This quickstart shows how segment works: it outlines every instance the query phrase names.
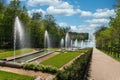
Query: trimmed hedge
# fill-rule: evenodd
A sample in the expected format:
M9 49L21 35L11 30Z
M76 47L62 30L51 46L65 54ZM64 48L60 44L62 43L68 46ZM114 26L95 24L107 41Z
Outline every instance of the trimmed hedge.
M65 68L64 69L63 71L59 71L56 76L56 80L84 80L86 75L87 75L87 72L90 60L91 59L92 49L88 49L87 53L86 51L85 54L82 55L73 62L74 63L69 66Z
M33 62L29 62L31 63L25 63L23 66L24 69L29 70L40 71L54 74L58 72L58 69L55 67L51 66L47 66Z

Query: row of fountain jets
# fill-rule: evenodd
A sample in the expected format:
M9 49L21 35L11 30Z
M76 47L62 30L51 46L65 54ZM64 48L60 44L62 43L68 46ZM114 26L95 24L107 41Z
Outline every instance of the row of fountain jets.
M61 48L65 48L66 50L73 50L73 49L78 49L78 48L81 48L82 49L82 48L87 48L87 47L95 47L95 37L94 36L92 37L94 39L90 40L90 38L89 38L89 40L83 41L82 39L81 41L78 41L78 39L75 39L75 41L73 41L72 39L70 39L69 32L67 32L64 40L63 38L61 39L60 44L61 45ZM64 44L65 44L65 47L64 47ZM90 37L90 36L89 37Z
M89 40L84 41L82 40L83 41L78 41L77 38L74 42L71 38L70 40L69 32L67 32L64 40L64 38L61 39L60 44L61 48L65 48L67 50L77 48L82 48L91 47L95 47L95 38L93 35L92 39L89 35ZM19 37L19 43L21 47L21 49L25 42L25 37L24 30L23 26L22 26L20 21L18 17L15 18L14 29L14 54L15 56L16 42L17 41L16 37ZM44 47L46 48L50 48L51 46L50 42L50 38L47 30L45 31L44 40Z

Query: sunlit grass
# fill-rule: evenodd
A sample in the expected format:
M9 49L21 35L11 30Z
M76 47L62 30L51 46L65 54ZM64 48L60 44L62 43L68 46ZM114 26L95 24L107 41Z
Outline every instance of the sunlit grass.
M33 80L34 78L30 76L27 76L14 73L4 71L0 71L0 80Z
M0 58L5 58L10 57L14 55L14 51L12 50L13 51L8 51L0 53ZM18 55L28 53L33 51L33 49L29 48L23 48L25 49L16 50L16 55Z

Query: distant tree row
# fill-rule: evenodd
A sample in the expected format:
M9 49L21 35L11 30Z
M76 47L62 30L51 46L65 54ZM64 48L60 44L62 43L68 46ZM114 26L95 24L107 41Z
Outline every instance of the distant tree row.
M74 32L70 32L70 36L72 40L78 39L79 41L82 40L88 40L88 35L90 34L86 33L80 33Z

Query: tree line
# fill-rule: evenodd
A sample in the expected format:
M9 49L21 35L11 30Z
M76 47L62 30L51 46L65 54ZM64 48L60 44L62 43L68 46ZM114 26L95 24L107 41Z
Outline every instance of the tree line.
M119 54L120 52L120 4L117 4L115 11L116 15L114 18L110 17L109 27L104 27L104 26L95 33L96 37L96 44L97 48L101 49L108 52L112 54L116 54L114 53Z
M80 41L85 40L83 41L88 40L88 35L90 34L86 33L82 33L74 32L69 32L71 39L75 41L75 39L79 40Z

